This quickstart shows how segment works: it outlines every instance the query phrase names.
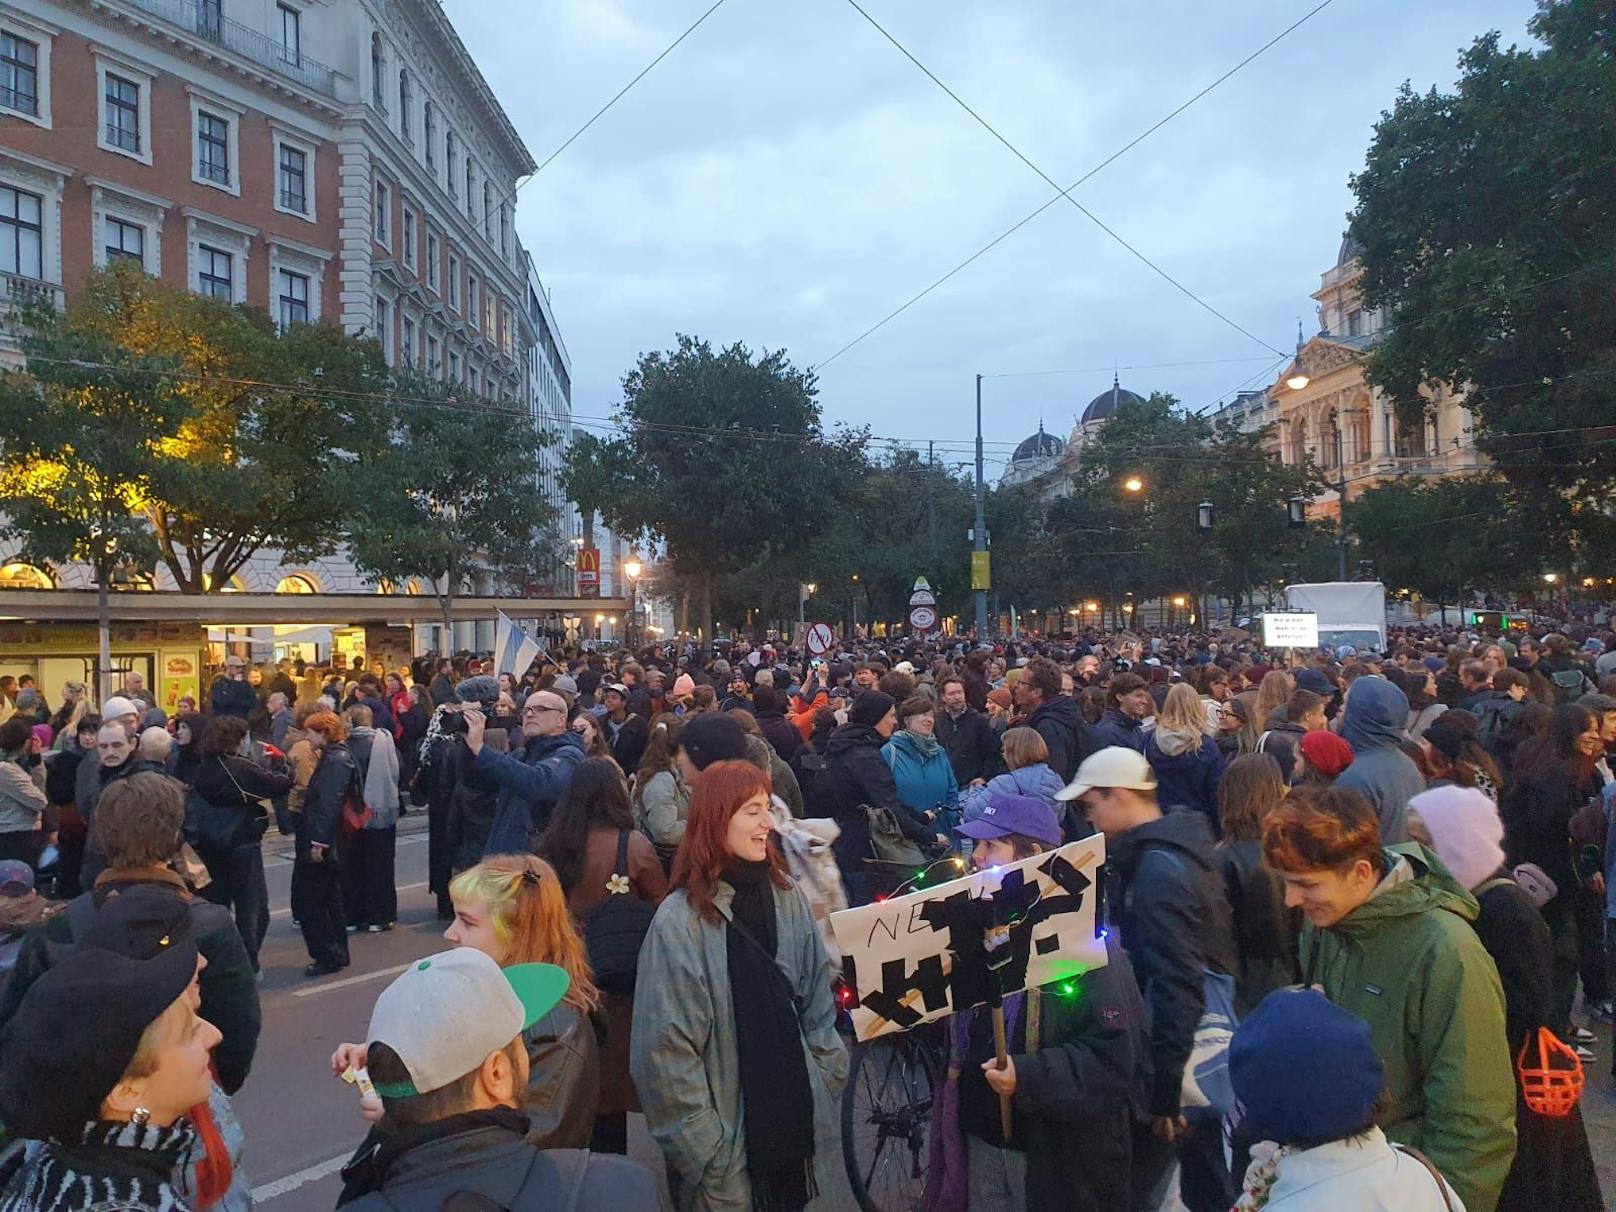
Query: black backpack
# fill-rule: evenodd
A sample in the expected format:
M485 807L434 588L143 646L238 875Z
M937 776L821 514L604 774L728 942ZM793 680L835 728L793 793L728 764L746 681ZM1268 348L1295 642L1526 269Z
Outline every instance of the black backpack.
M620 830L616 858L608 898L586 914L583 933L586 948L597 986L605 992L631 997L635 989L638 959L643 942L656 912L656 907L632 895L629 888L628 830Z

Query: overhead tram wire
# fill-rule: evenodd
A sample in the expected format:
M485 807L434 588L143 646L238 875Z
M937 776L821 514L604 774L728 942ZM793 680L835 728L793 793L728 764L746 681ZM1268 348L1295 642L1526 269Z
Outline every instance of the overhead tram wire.
M910 298L815 366L815 371L823 368L882 328L1064 198L1076 204L1070 193L1198 102L1327 7L1334 0L1323 1L1230 68L1076 180L1071 185L1054 196ZM882 28L860 7L859 12L878 29ZM895 46L900 45L884 30L880 30Z

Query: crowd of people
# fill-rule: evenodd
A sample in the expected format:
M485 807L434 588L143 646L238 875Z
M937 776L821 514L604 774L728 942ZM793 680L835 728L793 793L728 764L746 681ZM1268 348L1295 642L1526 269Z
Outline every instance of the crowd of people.
M136 677L95 708L79 684L54 711L35 687L0 678L0 1031L1 1210L250 1207L231 1098L248 1078L261 1028L256 981L269 918L261 839L271 827L293 839L292 907L316 978L349 965L351 937L395 926L394 842L402 814L427 816L429 884L450 950L412 964L377 1001L366 1039L337 1049L331 1071L356 1085L368 1130L344 1173L343 1207L421 1207L655 1207L654 1178L626 1157L628 1113L644 1114L678 1208L806 1209L837 1188L850 1030L835 991L840 965L828 916L888 895L944 856L982 870L1103 834L1104 964L1067 983L1005 996L1006 1066L985 1009L963 1008L941 1025L948 1072L931 1104L924 1209L1160 1208L1174 1193L1191 1209L1595 1209L1603 1206L1576 1095L1612 1005L1608 923L1615 914L1616 635L1392 630L1386 652L1271 653L1240 632L1077 636L980 645L946 639L854 642L818 657L770 642L566 654L515 675L468 656L360 671L227 660L203 701L164 712ZM1216 1012L1238 1024L1222 1055L1229 1092L1207 1081L1205 1022Z

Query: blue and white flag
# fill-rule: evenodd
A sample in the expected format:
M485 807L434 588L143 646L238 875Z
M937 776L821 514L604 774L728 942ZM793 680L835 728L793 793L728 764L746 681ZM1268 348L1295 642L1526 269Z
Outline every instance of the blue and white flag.
M498 612L496 630L495 659L495 674L508 673L518 680L525 674L532 663L543 651L540 645L525 633L521 627L502 612Z

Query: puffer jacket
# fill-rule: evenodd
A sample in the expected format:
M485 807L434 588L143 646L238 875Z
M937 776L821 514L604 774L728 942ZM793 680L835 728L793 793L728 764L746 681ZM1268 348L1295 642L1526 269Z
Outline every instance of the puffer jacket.
M872 854L866 807L889 807L903 832L925 849L935 845L935 832L901 801L892 772L880 753L885 741L872 726L849 723L838 728L828 740L825 753L827 768L822 776L827 790L825 805L841 830L833 846L839 864L844 873L863 872L865 862Z
M690 791L674 771L662 769L641 783L637 782L634 799L635 823L655 845L675 848L683 839L687 822Z
M1452 1183L1469 1209L1493 1210L1515 1154L1515 1083L1506 1035L1505 1006L1498 970L1471 926L1479 913L1475 899L1452 878L1436 856L1415 842L1386 848L1387 873L1369 900L1326 929L1303 925L1300 954L1304 984L1319 984L1332 1002L1367 1022L1392 1104L1383 1125L1390 1139L1421 1149ZM1359 678L1348 704L1358 696Z
M983 786L965 788L961 794L961 803L964 820L973 820L980 816L992 797L1006 795L1021 796L1038 799L1049 805L1059 820L1064 814L1067 805L1056 800L1055 796L1066 784L1047 763L1038 763L1006 772L991 779Z
M1341 1212L1347 1208L1363 1212L1457 1212L1458 1200L1452 1202L1422 1162L1392 1145L1378 1127L1363 1135L1281 1155L1264 1212ZM1456 1193L1458 1183L1450 1183L1446 1191Z
M904 731L895 731L881 751L883 759L892 771L900 800L920 817L934 816L935 832L942 832L952 826L958 811L959 791L948 752L935 737L926 738Z
M1182 807L1192 809L1205 817L1215 839L1221 836L1218 794L1225 763L1224 758L1212 737L1197 732L1192 733L1156 728L1147 739L1145 755L1158 780L1157 801L1164 807Z
M1383 844L1398 844L1407 839L1406 816L1408 801L1425 790L1425 782L1413 761L1397 747L1404 738L1410 704L1402 690L1380 676L1364 676L1355 680L1348 695L1340 734L1354 749L1354 761L1336 780L1336 786L1362 792L1377 809Z

